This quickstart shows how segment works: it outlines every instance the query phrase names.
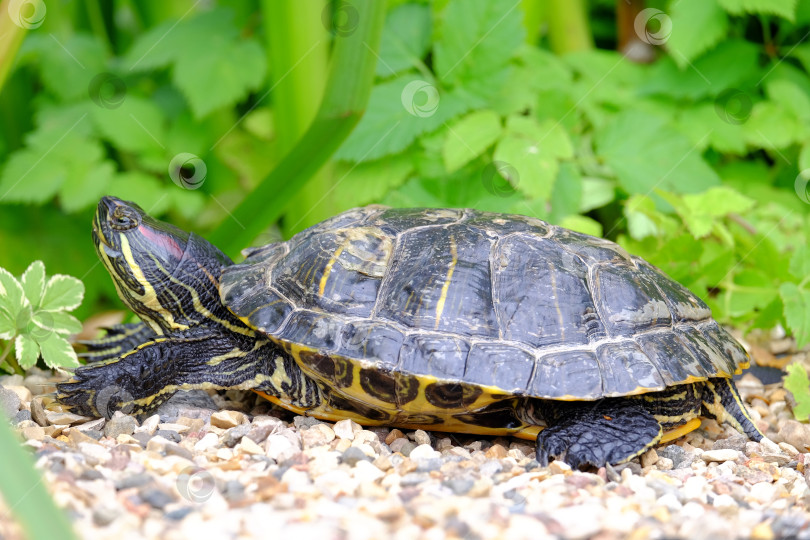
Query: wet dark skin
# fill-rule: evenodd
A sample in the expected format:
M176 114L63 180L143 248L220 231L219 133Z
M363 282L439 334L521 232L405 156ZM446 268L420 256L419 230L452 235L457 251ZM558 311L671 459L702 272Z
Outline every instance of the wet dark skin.
M251 389L291 411L333 421L346 417L365 424L536 438L538 462L562 459L576 467L616 464L631 459L658 443L668 429L696 425L698 416L717 418L757 441L763 437L748 415L729 375L746 365L746 354L711 318L705 303L646 263L631 256L612 243L551 226L536 219L464 210L363 208L341 214L284 242L250 250L238 266L203 238L152 218L135 204L107 196L100 201L92 229L96 248L122 299L144 322L113 327L102 339L87 343L87 365L76 369L71 379L58 385L57 400L79 414L109 417L115 411L147 415L180 389Z

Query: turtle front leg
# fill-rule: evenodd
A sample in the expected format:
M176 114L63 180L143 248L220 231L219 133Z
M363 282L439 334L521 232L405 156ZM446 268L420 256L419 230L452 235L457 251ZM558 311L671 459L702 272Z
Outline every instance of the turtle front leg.
M155 332L143 322L137 323L119 324L106 328L107 334L100 338L95 340L80 341L79 343L86 346L86 351L79 353L79 357L84 359L88 362L95 362L118 357L132 350L141 344L155 337Z
M216 331L209 328L197 327L167 335L154 337L118 358L97 361L75 369L72 379L57 385L57 400L79 414L109 418L117 409L129 414L141 414L151 412L179 390L236 388L249 389L260 386L273 375L276 369L277 347L270 342Z
M547 401L540 403L539 412L549 426L537 436L537 461L544 466L552 459L560 459L575 468L587 465L598 467L625 462L642 453L656 444L662 438L662 426L636 399L616 398L590 402L573 402Z

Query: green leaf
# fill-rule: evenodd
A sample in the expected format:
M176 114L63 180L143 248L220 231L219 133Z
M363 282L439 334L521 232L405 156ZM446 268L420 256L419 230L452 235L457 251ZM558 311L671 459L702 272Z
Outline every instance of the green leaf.
M585 213L591 210L605 206L615 199L615 182L601 178L589 177L582 177L582 197L579 209L579 213Z
M24 369L27 369L34 366L40 355L40 348L38 343L30 335L22 334L15 339L15 356L19 365Z
M799 348L803 347L810 342L810 292L805 289L800 289L795 283L782 283L779 288L780 295L784 304L784 311L787 324L795 338Z
M178 87L188 100L195 117L199 119L218 108L235 104L246 98L249 93L258 89L265 77L266 63L261 47L256 40L233 41L220 36L209 36L205 48L207 54L199 54L200 49L184 46L172 74L173 83Z
M139 171L130 171L116 175L110 183L108 189L108 194L127 200L136 201L152 215L159 215L165 213L170 206L171 199L167 194L175 191L176 186L167 179L163 184L153 176Z
M66 339L55 333L52 333L43 339L38 341L42 357L48 367L74 367L79 365L78 359L76 353Z
M573 163L567 162L560 165L559 173L554 185L550 201L550 212L547 220L553 223L559 223L565 217L579 212L582 205L583 191L584 193L583 180L579 171Z
M429 7L410 3L397 6L388 13L382 35L380 46L380 59L376 67L376 75L383 77L394 75L411 68L420 66L430 46L430 38L432 27L431 15Z
M339 160L356 161L374 160L387 155L398 153L406 148L421 134L435 130L448 120L468 110L471 106L464 98L461 92L444 92L433 80L425 80L419 76L409 73L387 82L375 86L372 91L366 112L356 127L336 153L335 158Z
M66 178L59 191L59 199L62 207L65 211L72 212L97 204L100 197L108 193L108 187L115 173L115 164L110 161L88 164L88 169L84 174L80 174L80 170L77 166L72 175Z
M8 314L11 320L15 320L17 313L25 307L30 305L28 300L25 296L23 287L12 274L3 268L0 268L0 310Z
M80 305L84 295L84 284L78 279L71 276L57 274L52 276L46 285L41 304L42 310L65 310L69 311L74 309Z
M549 119L539 122L533 118L517 115L512 115L507 120L506 131L525 137L532 140L536 144L539 154L543 156L561 159L571 159L573 155L573 147L567 132L559 123Z
M68 335L79 333L82 329L82 324L78 319L67 313L60 311L39 311L34 314L32 321L36 326L42 329Z
M103 44L94 36L78 33L68 33L65 39L65 34L61 34L59 40L52 34L43 44L40 69L38 71L46 87L63 101L71 101L86 98L93 77L105 71L107 54Z
M596 135L596 145L598 152L615 173L620 185L630 194L646 194L657 188L668 191L686 193L702 191L709 187L720 184L720 179L714 171L702 158L699 151L684 137L669 127L665 121L658 117L649 115L637 110L628 110L618 115Z
M205 41L211 36L218 36L228 39L238 38L238 30L233 20L233 12L226 8L216 8L209 11L197 14L189 18L178 20L168 20L139 35L125 56L125 67L132 71L145 71L168 66L178 59L184 49L211 52Z
M590 235L600 237L602 236L602 225L598 222L585 216L577 215L566 216L561 222L560 226L579 232Z
M799 126L794 115L784 104L771 101L764 101L754 104L749 120L743 125L745 138L748 143L759 148L774 149L780 149L785 148L797 140L799 132Z
M715 45L726 36L728 29L728 17L722 8L718 5L717 0L681 0L672 4L671 10L672 30L671 35L666 43L666 47L681 69L686 69L690 61Z
M507 135L498 142L494 154L494 160L505 164L516 172L516 179L510 174L509 180L519 190L532 198L546 200L550 198L559 169L559 163L555 158L542 155L536 141L524 137L513 135Z
M810 418L810 379L804 367L798 363L792 363L785 367L787 373L784 379L784 386L792 395L797 404L793 409L794 416L797 420L806 421Z
M689 230L697 238L702 238L710 234L718 219L732 213L744 213L755 205L755 201L726 186L712 188L700 194L687 194L680 197L674 195L660 194L674 206L676 211L681 217Z
M491 87L492 78L503 72L514 51L522 43L525 32L521 23L519 1L470 0L450 0L441 13L437 39L434 46L434 63L435 71L441 81L447 85L462 85L479 88ZM489 88L489 92L497 88Z
M792 275L801 280L810 277L810 248L805 244L799 244L790 260L789 270Z
M93 122L104 138L112 143L115 147L135 153L146 151L159 151L164 147L165 134L163 114L153 101L134 96L127 96L120 106L111 109L99 107L94 108L91 116Z
M790 21L794 20L797 2L794 0L718 0L721 6L732 15L755 14L773 14L784 18Z
M335 172L338 179L333 192L333 203L340 209L345 209L380 201L390 191L401 185L414 169L413 156L406 153L380 160L351 164L343 162L338 165Z
M766 85L766 92L770 100L783 106L792 113L794 117L800 120L800 125L805 123L810 122L810 99L805 91L797 84L787 79L776 79L769 81Z
M449 133L445 141L442 151L443 160L447 172L452 173L473 159L477 157L495 142L500 136L501 128L500 119L497 114L490 110L483 110L470 113L448 126Z
M14 321L9 314L4 311L5 310L0 309L0 339L7 340L13 338L17 331L16 325Z
M708 96L716 96L732 88L738 88L754 77L759 77L759 47L751 42L739 39L726 39L693 61L693 65L683 70L678 67L673 58L667 56L660 59L646 71L646 80L639 84L638 91L640 95L656 94L667 95L676 98L688 98L694 100Z
M34 261L28 267L23 274L21 279L21 283L26 297L34 310L38 308L44 291L46 274L43 261Z

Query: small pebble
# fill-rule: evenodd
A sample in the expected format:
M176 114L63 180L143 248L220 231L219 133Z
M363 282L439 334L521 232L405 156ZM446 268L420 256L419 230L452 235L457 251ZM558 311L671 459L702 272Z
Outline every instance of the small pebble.
M0 411L8 419L13 419L19 410L22 402L17 393L10 389L0 385Z
M103 431L105 436L115 439L121 434L132 435L138 427L138 422L134 417L124 414L120 411L116 411L110 419L106 423Z
M245 414L238 411L228 410L222 410L216 412L211 415L210 420L212 426L224 429L229 429L246 422L247 418Z
M729 449L720 449L718 450L708 450L702 453L700 457L706 462L717 462L734 461L742 457L742 455L740 451Z
M345 463L351 466L355 466L359 461L371 461L372 458L360 449L356 447L352 446L344 451L340 458L341 462Z

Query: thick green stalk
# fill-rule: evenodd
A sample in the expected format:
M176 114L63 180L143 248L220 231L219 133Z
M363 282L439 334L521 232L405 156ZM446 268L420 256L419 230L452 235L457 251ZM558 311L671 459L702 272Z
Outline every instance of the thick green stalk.
M25 36L26 29L14 23L8 13L8 1L0 3L0 88L1 90L11 70L18 50Z
M547 14L548 8L544 0L522 0L521 4L521 8L523 12L523 24L526 31L526 43L533 45L537 44L543 22L547 19Z
M24 532L24 536L30 540L46 540L60 538L68 540L76 539L71 524L60 509L56 507L45 487L41 477L34 467L30 456L24 451L5 418L0 418L0 451L3 457L3 471L0 475L0 492L2 492L5 505L17 519ZM8 516L0 515L0 520L7 520Z
M321 105L310 127L276 167L232 213L234 219L227 218L211 235L210 240L232 256L246 246L263 230L279 218L289 201L328 160L353 129L363 114L371 92L386 7L383 0L354 0L351 4L357 11L357 26L352 33L336 36L326 87Z
M323 10L331 8L326 0L311 0L305 3L298 0L263 0L262 5L264 25L268 43L268 55L272 77L274 116L274 125L280 156L284 156L298 141L313 121L321 101L327 78L330 37L322 16ZM285 213L299 216L302 209L310 209L317 205L321 195L330 189L332 181L331 168L328 163L307 182L307 189L302 189L287 206ZM333 213L326 205L318 205L323 212L312 212L319 220Z
M570 52L594 48L593 38L589 26L587 15L587 0L549 0L546 7L548 16L550 45L555 54L564 54Z

